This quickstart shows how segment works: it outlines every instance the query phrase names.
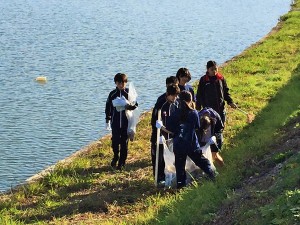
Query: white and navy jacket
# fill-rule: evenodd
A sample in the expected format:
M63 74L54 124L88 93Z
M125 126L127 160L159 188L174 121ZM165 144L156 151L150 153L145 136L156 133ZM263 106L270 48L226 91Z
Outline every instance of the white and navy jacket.
M125 113L125 110L123 110L119 112L116 109L116 107L114 107L112 101L118 97L124 96L127 100L128 99L128 95L129 89L127 88L123 89L125 90L120 90L116 87L114 90L109 93L106 103L105 112L106 118L106 122L111 121L111 125L112 129L123 128L123 129L127 129L128 125L128 120ZM138 103L136 103L136 104L132 106L130 105L126 106L126 109L129 110L134 110L138 105Z

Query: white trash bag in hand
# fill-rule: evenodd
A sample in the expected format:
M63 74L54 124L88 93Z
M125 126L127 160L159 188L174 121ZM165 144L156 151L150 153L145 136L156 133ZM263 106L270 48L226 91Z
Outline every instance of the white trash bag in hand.
M128 124L127 133L129 137L130 140L133 141L135 133L136 133L136 128L137 124L139 121L140 114L140 110L137 108L133 110L126 110L125 112L128 120Z
M216 141L216 137L214 136L212 136L206 144L205 146L201 147L202 152L203 156L209 160L212 166L212 169L215 170L216 170L215 165L214 167L213 161L210 145L214 144L217 145Z
M160 144L162 141L162 143L164 147L164 155L163 153L165 164L165 171L164 169L165 175L165 186L168 187L175 188L176 186L176 175L175 160L175 156L173 150L173 140L171 139L166 140L163 135L160 138ZM188 157L187 157L185 169L188 173L190 173L197 169L199 169L192 160Z
M116 110L119 112L125 110L126 105L130 103L129 102L123 95L120 97L118 97L113 100L112 101L114 107L116 107Z
M139 122L140 112L139 108L137 107L133 110L125 110L126 116L128 120L128 124L127 133L129 137L130 140L133 141L136 130L137 123ZM132 82L129 82L129 88L128 99L127 104L134 106L136 104L137 100L137 96L138 96L135 88Z
M164 169L165 177L165 186L168 187L176 187L176 177L175 160L175 156L173 150L173 145L172 141L168 140L166 141L163 135L160 138L160 142L162 142L164 149L164 153L163 155L165 163L165 171Z
M129 104L134 105L136 104L138 95L135 88L133 84L133 82L129 82L128 87L129 85L128 90L129 88L128 97Z
M111 131L112 130L111 127L111 122L109 120L106 124L106 130Z

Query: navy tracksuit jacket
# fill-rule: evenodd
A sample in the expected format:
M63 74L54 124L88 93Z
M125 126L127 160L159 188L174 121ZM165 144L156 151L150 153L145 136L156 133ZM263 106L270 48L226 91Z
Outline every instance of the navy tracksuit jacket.
M128 149L128 137L127 132L128 124L128 120L125 113L125 110L118 112L114 106L113 107L112 101L118 97L120 97L123 95L127 100L128 98L128 88L123 89L125 90L120 90L116 87L117 88L110 92L106 102L105 115L106 113L106 122L111 121L112 135L112 147L114 154L114 158L115 160L119 160L119 165L122 166L124 165L127 157ZM132 110L136 108L138 104L136 103L137 104L126 109ZM119 153L120 151L120 155L119 157Z
M169 117L178 107L178 102L176 101L173 103L168 102L166 98L166 93L165 93L160 96L159 96L155 105L152 112L151 124L152 128L151 141L151 155L153 170L153 176L155 172L156 150L156 145L157 139L156 141L157 135L156 121L158 118L158 110L161 110L161 119L164 125L166 126L167 121ZM165 163L163 155L163 146L161 143L159 147L158 169L158 182L166 180L165 179L165 175L164 171L165 167ZM164 136L166 140L170 138L168 134L161 130L161 135L163 135Z

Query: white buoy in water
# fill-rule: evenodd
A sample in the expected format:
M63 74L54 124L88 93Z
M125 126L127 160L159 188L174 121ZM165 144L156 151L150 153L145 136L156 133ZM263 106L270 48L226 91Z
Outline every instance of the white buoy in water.
M37 76L35 80L38 82L47 82L47 78L44 76L38 76L38 78Z

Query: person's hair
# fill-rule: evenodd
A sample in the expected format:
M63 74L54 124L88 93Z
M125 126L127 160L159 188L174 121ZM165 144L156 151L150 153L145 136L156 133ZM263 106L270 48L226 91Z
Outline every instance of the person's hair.
M209 69L210 67L217 66L217 63L214 61L211 60L207 62L206 68Z
M192 100L192 96L190 92L185 90L183 91L181 91L179 95L181 111L180 120L182 122L186 121L188 114L190 111L195 109L195 104Z
M193 101L191 92L184 90L182 91L181 91L179 95L179 99L185 103L189 108L193 110L194 108L195 110L195 103Z
M200 129L202 130L206 130L209 126L210 124L211 126L211 118L209 116L205 115L201 117L200 120Z
M211 124L212 122L210 117L206 115L202 116L201 115L200 122L200 127L199 131L201 136L203 136L203 135L208 128Z
M170 76L166 78L166 86L173 84L177 84L178 82L178 81L177 77L173 76Z
M177 72L176 74L177 80L178 78L179 82L181 77L186 77L184 76L188 77L188 81L192 80L191 79L191 75L190 71L186 68L180 68Z
M170 95L178 95L180 93L180 89L177 84L171 84L167 86L167 88L166 92L167 96Z
M185 90L184 90L180 93L179 97L182 101L189 102L193 101L192 100L192 96L190 92Z
M128 82L127 75L123 73L117 73L114 78L114 82L117 83L115 82L120 82L127 83Z

